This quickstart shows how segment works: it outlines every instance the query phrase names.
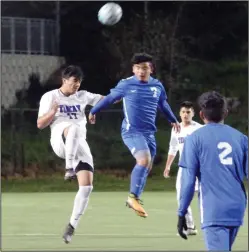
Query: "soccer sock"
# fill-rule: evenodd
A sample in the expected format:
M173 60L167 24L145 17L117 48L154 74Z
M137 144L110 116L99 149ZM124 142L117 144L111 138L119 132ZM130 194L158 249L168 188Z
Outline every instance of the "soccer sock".
M66 169L74 168L73 167L73 162L75 158L79 143L79 130L78 126L74 125L71 125L68 130L68 133L66 137L65 148L66 156L65 154L66 162Z
M75 228L76 228L79 222L81 215L83 215L87 207L89 199L90 194L93 188L93 186L79 186L79 189L75 197L73 209L72 214L70 220L70 224Z
M141 166L137 164L133 169L131 174L130 189L130 193L136 195L134 196L139 197L141 193L141 188L142 188L145 175L146 174L148 169L146 167L142 166Z
M147 172L146 172L144 177L143 180L142 184L139 194L140 196L144 190L147 180L148 175L149 175L150 170L151 169L147 168L146 169Z
M187 212L185 216L186 218L187 227L190 228L194 228L194 222L193 218L192 211L191 207L189 206L187 210Z

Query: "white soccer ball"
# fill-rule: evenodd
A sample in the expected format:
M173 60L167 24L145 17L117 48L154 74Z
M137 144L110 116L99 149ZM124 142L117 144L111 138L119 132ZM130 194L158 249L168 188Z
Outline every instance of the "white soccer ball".
M113 3L114 2L110 2L108 3L107 3L103 6L100 9L98 13L98 19L102 24L107 25L113 25L119 22L122 16L122 9L119 4Z

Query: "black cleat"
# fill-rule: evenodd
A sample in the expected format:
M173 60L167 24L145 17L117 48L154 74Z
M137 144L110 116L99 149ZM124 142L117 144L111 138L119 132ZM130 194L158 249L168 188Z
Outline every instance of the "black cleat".
M70 168L72 169L66 169L66 174L65 172L64 180L67 181L75 180L76 178L77 177L75 172L74 169Z
M63 238L64 242L67 244L71 242L73 234L74 234L74 227L69 223L66 228L65 232L62 238Z

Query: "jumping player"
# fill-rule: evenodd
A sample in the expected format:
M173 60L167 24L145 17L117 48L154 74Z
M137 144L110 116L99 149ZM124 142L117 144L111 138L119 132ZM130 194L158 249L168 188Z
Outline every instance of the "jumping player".
M132 172L131 176L130 193L127 200L127 205L135 211L140 217L147 217L148 215L140 203L140 196L145 186L147 177L152 166L153 160L156 154L156 148L155 133L156 129L155 122L158 107L164 114L176 131L180 131L180 126L169 105L164 87L160 81L150 76L152 72L152 57L147 54L135 54L132 60L132 68L134 75L119 82L116 87L112 89L109 95L108 95L95 106L91 110L89 116L90 121L93 119L95 114L115 101L122 99L123 103L124 119L122 125L122 139L136 160L136 164Z
M180 104L180 112L179 112L181 120L181 129L180 133L176 133L173 129L171 135L169 147L168 157L166 162L166 166L164 172L164 176L165 178L169 177L171 166L173 162L178 151L179 151L179 159L180 159L184 143L185 138L197 129L203 126L202 125L192 120L194 116L194 108L192 102L185 101ZM191 208L190 206L187 211L186 218L188 228L187 233L189 235L197 235L197 230L195 226ZM183 168L179 167L177 175L176 184L177 200L179 204L179 196L181 185L180 180L181 182L182 169ZM196 192L198 189L198 179L196 182Z
M63 236L65 243L69 243L76 228L79 222L80 217L86 209L88 204L90 194L93 188L93 170L94 172L93 160L90 149L86 140L86 122L85 109L86 105L94 106L99 102L102 96L98 94L94 94L86 91L78 91L79 88L83 79L83 74L80 68L77 66L70 65L63 70L61 78L62 78L62 84L60 88L45 93L41 98L37 122L37 126L40 130L50 125L51 133L50 143L55 154L66 161L66 172L65 179L71 179L76 173L78 182L79 188L75 198L72 214ZM94 123L94 117L91 122Z

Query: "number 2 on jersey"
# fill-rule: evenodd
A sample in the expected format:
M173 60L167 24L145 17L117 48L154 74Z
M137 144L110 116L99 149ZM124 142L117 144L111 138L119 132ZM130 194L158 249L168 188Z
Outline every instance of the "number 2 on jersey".
M153 93L153 97L157 97L157 88L156 87L152 87L150 88Z
M217 149L223 150L219 155L220 162L225 165L231 165L233 164L233 160L232 157L228 157L228 155L232 153L232 147L229 143L225 142L219 142L217 146L219 148Z

